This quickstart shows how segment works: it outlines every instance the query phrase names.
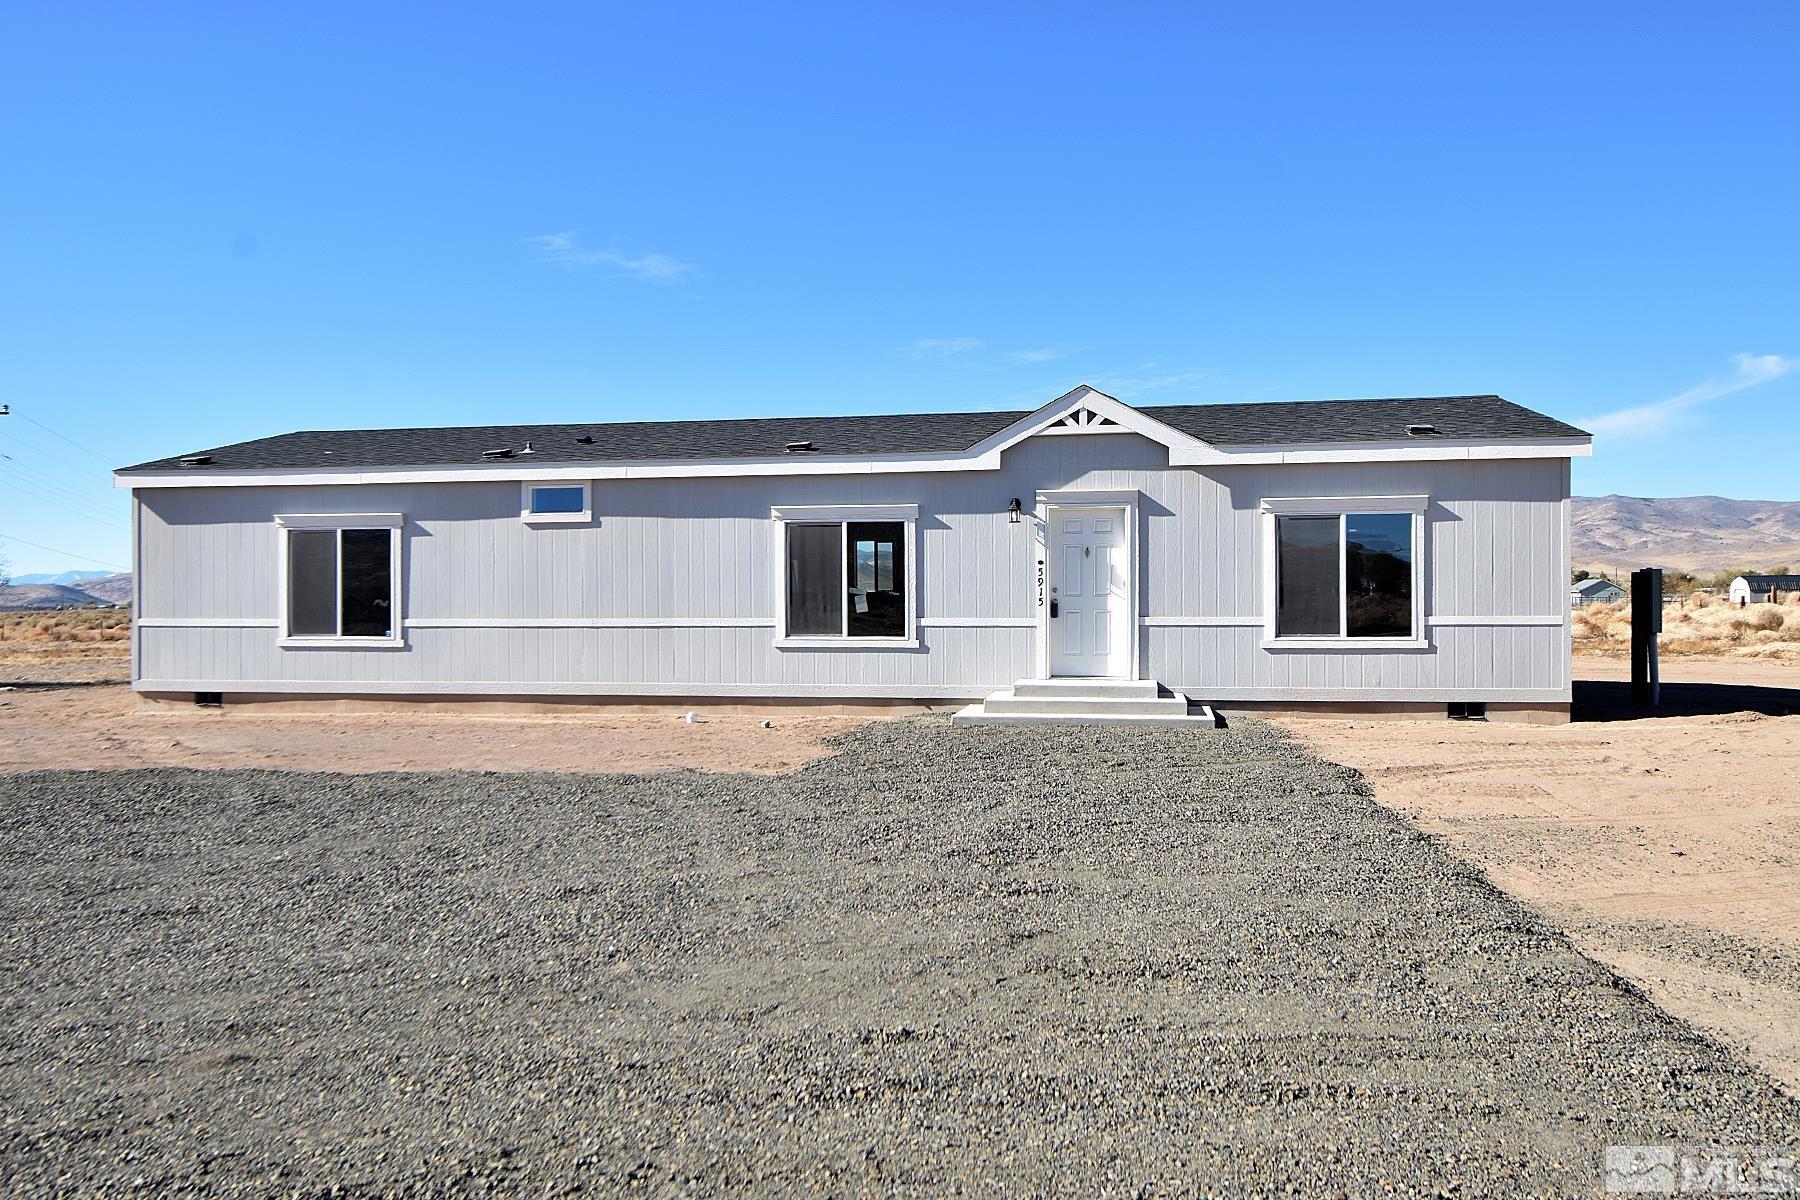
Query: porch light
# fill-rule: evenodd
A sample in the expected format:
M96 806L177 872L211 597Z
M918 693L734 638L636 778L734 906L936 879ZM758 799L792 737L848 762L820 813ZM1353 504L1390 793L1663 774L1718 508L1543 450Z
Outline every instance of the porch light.
M1009 516L1009 523L1015 524L1020 523L1021 518L1022 504L1020 498L1015 497L1011 499L1008 510Z

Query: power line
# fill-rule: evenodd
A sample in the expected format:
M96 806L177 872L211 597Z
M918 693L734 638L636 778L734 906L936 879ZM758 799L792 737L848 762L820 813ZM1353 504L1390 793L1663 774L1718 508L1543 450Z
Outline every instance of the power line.
M94 458L110 471L114 465L104 456L84 445L66 436L23 413L12 413L12 414L46 432Z
M118 520L120 514L107 510L104 500L90 496L78 488L12 456L0 453L0 459L5 459L13 470L25 473L26 478L21 481L46 490L46 497L64 504L79 505L97 514L102 514L111 520Z
M105 518L70 506L65 508L67 515L80 517L122 532L128 532L130 527L114 518ZM6 486L26 496L35 496L41 499L41 495L8 480L0 479L0 486Z
M75 506L114 521L119 521L122 514L108 508L104 499L91 497L78 489L10 456L0 455L6 462L5 467L0 469L0 479L6 478L6 469L25 474L13 476L17 482L42 490L41 498L61 504Z
M93 468L81 464L77 464L30 441L18 437L17 433L12 434L18 448L29 451L33 456L45 459L62 465L75 472L85 479L96 473ZM110 480L112 472L108 471L105 476Z
M27 546L102 566L106 566L119 571L130 570L116 563L95 559L58 548L37 543L8 534L0 533L0 539L7 539Z

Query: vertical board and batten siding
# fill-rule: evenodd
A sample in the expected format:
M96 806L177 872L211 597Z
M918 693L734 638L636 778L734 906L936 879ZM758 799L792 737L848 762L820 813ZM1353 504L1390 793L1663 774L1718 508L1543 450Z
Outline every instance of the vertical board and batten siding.
M1132 434L1034 437L1008 451L998 472L595 481L592 524L524 525L517 482L140 490L140 686L147 690L317 691L977 697L1034 671L1037 542L1030 521L1010 524L1006 507L1017 496L1029 513L1040 489L1138 489L1143 673L1202 698L1567 700L1569 676L1567 618L1568 461L1556 459L1169 469L1163 447ZM1430 626L1427 651L1262 649L1261 500L1267 496L1337 496L1429 494L1426 610L1430 618L1494 619L1497 624ZM777 532L771 505L917 503L919 648L777 649ZM284 648L278 645L277 513L404 513L405 621L475 623L407 628L404 649ZM653 622L592 627L518 627L519 620ZM1556 625L1505 623L1519 617L1557 618Z

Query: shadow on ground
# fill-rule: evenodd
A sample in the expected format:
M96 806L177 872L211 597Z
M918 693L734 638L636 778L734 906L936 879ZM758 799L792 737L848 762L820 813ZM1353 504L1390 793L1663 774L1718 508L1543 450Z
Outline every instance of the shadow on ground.
M1578 680L1573 683L1572 716L1577 722L1602 722L1754 712L1771 716L1800 715L1800 689L1709 683L1662 683L1660 705L1653 707L1632 703L1630 682Z

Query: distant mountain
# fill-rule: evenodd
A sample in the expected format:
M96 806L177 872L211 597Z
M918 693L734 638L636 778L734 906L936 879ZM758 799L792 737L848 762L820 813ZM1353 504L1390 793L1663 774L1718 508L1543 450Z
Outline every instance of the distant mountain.
M1657 566L1698 573L1745 569L1765 571L1784 566L1800 569L1800 502L1738 500L1716 497L1644 498L1612 495L1603 497L1575 497L1572 502L1573 561L1576 567L1616 575L1640 566Z
M84 580L104 578L112 574L111 572L95 570L69 570L57 574L39 573L16 575L11 582L16 585L44 584L69 586L78 585Z
M97 604L97 598L84 591L58 584L22 584L0 588L0 610L43 610Z
M133 587L133 577L131 573L125 572L90 579L79 585L79 590L104 602L121 605L131 604Z
M128 573L85 575L79 587L66 584L26 581L43 576L21 576L10 586L0 588L0 610L42 610L91 605L129 605L132 598L132 575Z

